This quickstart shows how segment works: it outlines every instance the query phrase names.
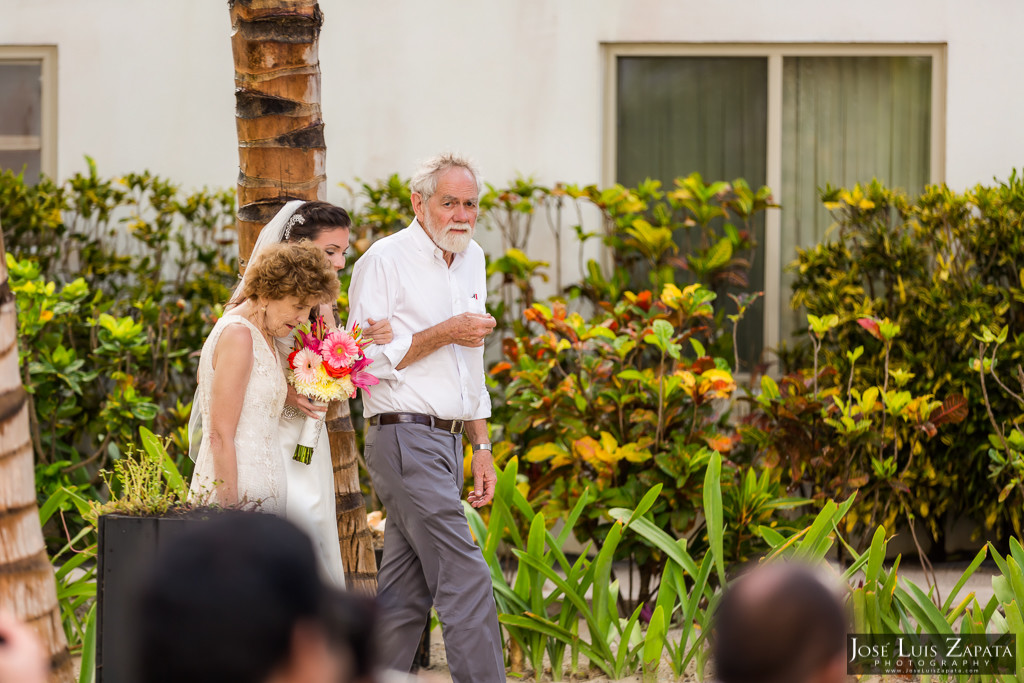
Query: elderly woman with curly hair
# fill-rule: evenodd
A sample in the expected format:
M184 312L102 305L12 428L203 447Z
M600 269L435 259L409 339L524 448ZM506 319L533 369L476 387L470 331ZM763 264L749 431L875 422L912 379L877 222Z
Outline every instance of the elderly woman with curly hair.
M336 300L340 287L334 267L322 249L310 242L272 244L247 269L244 286L234 299L235 306L218 321L205 342L200 357L197 394L193 410L201 411L203 430L190 491L192 500L228 506L257 507L263 511L281 514L285 512L287 488L278 439L278 423L287 395L287 385L274 345L274 337L285 337L307 320L313 307Z

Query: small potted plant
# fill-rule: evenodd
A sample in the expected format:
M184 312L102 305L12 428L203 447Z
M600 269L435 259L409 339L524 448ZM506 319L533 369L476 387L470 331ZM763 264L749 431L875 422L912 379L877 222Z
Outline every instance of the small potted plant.
M135 630L132 612L139 580L145 573L149 563L163 545L183 531L193 521L207 517L214 509L187 501L187 486L160 438L144 427L140 431L142 448L133 450L114 463L114 471L102 473L112 495L108 502L90 504L90 514L98 529L96 669L98 683L135 683L132 640Z

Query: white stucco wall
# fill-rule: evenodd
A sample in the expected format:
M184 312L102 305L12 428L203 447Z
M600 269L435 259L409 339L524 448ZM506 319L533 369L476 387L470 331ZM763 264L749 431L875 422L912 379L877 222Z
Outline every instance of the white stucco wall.
M326 21L320 43L324 119L327 125L329 198L341 201L346 196L334 183L398 172L408 176L417 160L448 147L476 157L488 179L501 183L519 173L535 175L540 181L600 182L602 165L603 42L939 42L948 44L945 178L955 189L1007 175L1014 165L1024 165L1024 128L1019 122L1024 106L1024 90L1014 86L1024 68L1024 48L1018 33L1024 22L1024 2L1017 0L864 0L854 3L831 0L746 0L734 3L687 0L511 0L473 3L456 0L322 0ZM94 156L104 176L146 168L189 187L233 185L237 173L228 13L224 0L176 0L158 3L135 0L0 0L0 44L56 44L59 48L59 176L84 169L83 154Z

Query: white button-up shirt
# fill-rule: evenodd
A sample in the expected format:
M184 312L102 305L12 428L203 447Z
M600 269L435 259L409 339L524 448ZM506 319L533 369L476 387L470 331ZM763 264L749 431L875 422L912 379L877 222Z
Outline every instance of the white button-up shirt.
M356 322L365 327L369 319L390 321L394 335L391 343L383 345L374 344L366 347L366 355L375 361L366 369L381 381L368 392L363 391L364 416L368 417L388 412L411 412L431 415L443 419L482 419L490 416L491 404L484 380L483 347L465 347L449 343L401 370L396 368L409 350L413 335L464 312L485 313L486 269L483 251L473 240L464 252L455 254L451 267L445 262L442 250L436 246L415 218L408 227L373 243L355 264L349 291L349 326Z

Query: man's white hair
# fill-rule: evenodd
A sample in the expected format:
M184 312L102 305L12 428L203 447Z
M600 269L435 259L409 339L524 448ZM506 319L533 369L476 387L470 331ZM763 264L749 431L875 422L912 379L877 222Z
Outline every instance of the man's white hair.
M480 173L474 162L467 157L454 152L446 152L426 160L414 174L410 182L410 190L419 194L425 202L435 193L439 176L445 171L454 168L464 168L472 174L476 183L478 195L482 190L482 185Z

